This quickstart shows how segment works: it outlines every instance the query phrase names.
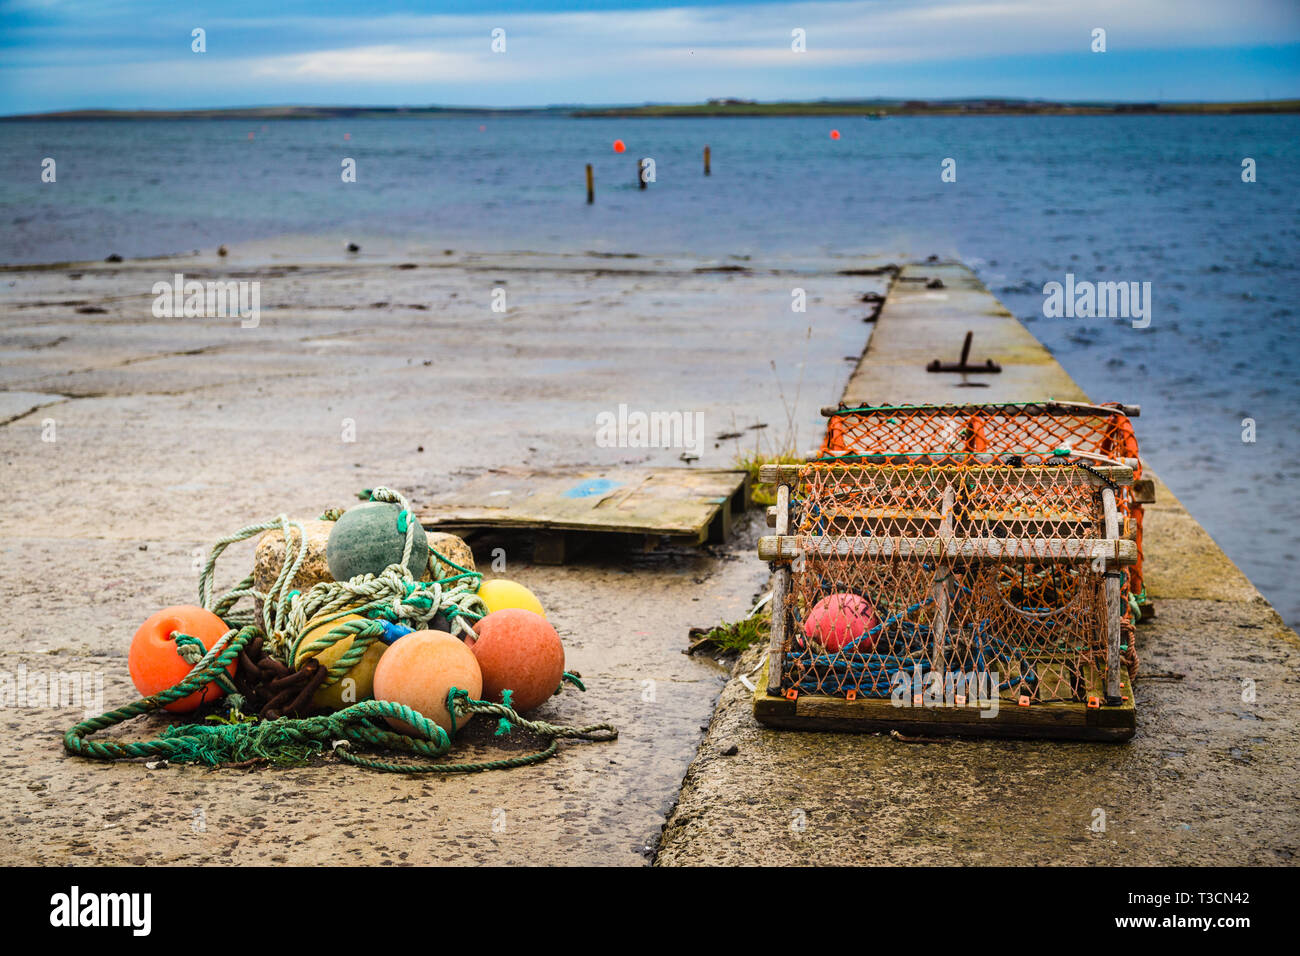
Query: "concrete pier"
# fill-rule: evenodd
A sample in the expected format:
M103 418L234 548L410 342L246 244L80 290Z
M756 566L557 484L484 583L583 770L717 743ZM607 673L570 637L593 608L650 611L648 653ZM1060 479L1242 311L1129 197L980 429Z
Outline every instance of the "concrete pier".
M661 865L1000 864L1287 864L1300 854L1300 718L1300 639L1157 478L1157 503L1145 509L1146 580L1158 617L1138 628L1137 736L1126 745L955 739L916 743L885 735L806 733L765 729L753 717L751 682L762 664L763 649L754 648L739 661L666 827L656 862ZM887 295L870 342L842 396L850 404L1090 400L1050 354L963 265L947 263L904 267ZM966 331L973 331L972 364L992 358L1003 366L998 374L928 373L930 360L956 361Z

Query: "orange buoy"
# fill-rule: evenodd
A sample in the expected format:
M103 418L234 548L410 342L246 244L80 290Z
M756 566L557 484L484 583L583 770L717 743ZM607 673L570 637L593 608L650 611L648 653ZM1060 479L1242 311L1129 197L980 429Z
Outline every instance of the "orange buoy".
M205 650L209 650L230 629L216 614L196 606L172 606L155 613L142 624L134 635L128 655L128 669L134 685L143 696L150 696L176 686L193 668L180 654L174 640L175 633L190 635L201 641ZM198 691L167 705L165 710L178 713L193 711L202 704L214 701L224 695L224 690L214 681ZM237 664L233 660L227 667L228 673L234 674Z
M468 691L472 698L481 699L482 675L475 654L461 641L445 631L415 631L398 639L382 654L374 673L373 687L375 699L403 704L438 724L448 733L452 732L451 718L446 706L447 693L451 687ZM414 735L414 729L405 722L390 718L388 723L401 732ZM468 717L458 722L461 727L468 721Z
M830 132L830 137L832 140L836 140L840 139L840 132L836 129L832 129Z
M512 690L511 704L515 710L522 713L540 706L561 686L564 670L564 649L556 631L547 620L532 611L520 608L507 608L487 614L475 626L476 634L465 641L478 661L482 674L484 700L502 702L501 691Z
M621 139L616 139L613 143L613 150L617 153L622 153L625 151L626 147L624 143Z

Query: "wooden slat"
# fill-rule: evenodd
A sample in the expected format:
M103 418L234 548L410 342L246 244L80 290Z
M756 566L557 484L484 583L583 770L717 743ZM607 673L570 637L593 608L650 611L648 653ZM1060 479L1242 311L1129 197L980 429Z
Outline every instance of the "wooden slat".
M933 668L940 673L946 672L945 642L949 609L949 599L951 580L951 567L940 561L936 566L932 591L935 607L935 615L932 625L932 640L931 663ZM948 483L944 490L939 531L940 537L947 539L951 537L953 521L952 514L955 503L955 489L953 483Z
M891 417L913 414L931 415L938 413L965 415L984 413L1010 415L1016 414L1028 416L1043 415L1074 415L1095 413L1099 418L1118 413L1131 418L1140 417L1141 405L1122 405L1117 408L1082 402L1053 401L1019 405L1001 413L1005 405L994 404L937 405L895 408L887 405L869 409L858 414L887 414ZM826 417L853 413L852 409L845 409L838 406L823 406L820 413Z
M1137 479L1133 484L1131 500L1135 503L1140 504L1148 504L1156 502L1155 488L1155 483L1153 479L1147 478Z
M976 538L940 537L894 538L849 536L841 537L811 537L770 535L761 537L758 543L758 554L761 560L772 562L793 560L800 553L829 557L906 558L1005 563L1056 562L1084 565L1103 558L1107 565L1131 566L1137 562L1137 543L1126 539L1111 540L1068 538Z
M770 643L769 648L769 692L779 695L788 623L788 616L786 604L791 582L791 570L787 564L776 571L771 609ZM775 525L778 535L783 535L789 531L789 487L781 484L777 490Z
M1115 703L1119 701L1120 674L1122 667L1120 645L1120 630L1121 602L1120 580L1109 572L1105 580L1107 642L1106 683L1106 694L1108 703ZM1104 488L1101 493L1105 523L1105 532L1108 539L1119 539L1120 529L1114 492L1109 488Z
M1035 703L1024 708L1001 698L997 716L984 716L978 707L896 707L889 699L859 698L853 701L835 697L800 695L793 702L770 689L771 678L757 682L753 700L754 717L765 725L784 729L873 733L892 730L911 735L941 735L1049 739L1071 739L1120 742L1132 738L1137 727L1132 691L1121 705L1089 709L1085 702Z
M788 628L789 618L786 606L787 598L790 590L791 570L786 566L778 569L775 575L773 596L771 604L771 618L769 652L768 657L769 664L768 691L774 695L780 695L780 684L785 652L786 633Z
M991 487L1014 482L1031 482L1048 473L1054 483L1104 485L1105 480L1082 468L1062 466L1031 466L1018 468L1007 466L972 467L966 468L948 465L936 466L917 465L915 469L883 467L869 463L824 466L818 470L819 474L835 477L852 476L879 476L892 485L913 480L919 473L935 481L960 477L974 478L983 486ZM760 467L759 482L766 484L778 483L794 485L798 483L805 466L769 464ZM1116 466L1096 465L1092 470L1117 485L1125 486L1133 484L1133 469L1130 465Z

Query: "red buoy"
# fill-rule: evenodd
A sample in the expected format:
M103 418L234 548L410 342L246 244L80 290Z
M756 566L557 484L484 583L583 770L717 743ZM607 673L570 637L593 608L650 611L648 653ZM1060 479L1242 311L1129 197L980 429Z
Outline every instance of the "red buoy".
M616 139L613 143L613 148L616 153L622 153L625 151L626 147L624 143L621 139Z
M862 637L855 646L856 651L865 653L871 651L875 638L862 636L878 623L875 611L867 601L859 595L848 593L833 593L819 600L808 614L804 626L805 635L819 644L828 652L835 653L856 639Z
M519 608L507 608L486 614L475 626L476 635L466 641L478 661L483 678L484 699L494 702L502 702L501 692L507 689L512 690L511 703L515 710L522 713L540 706L560 687L564 672L564 650L558 634L546 619L532 611Z

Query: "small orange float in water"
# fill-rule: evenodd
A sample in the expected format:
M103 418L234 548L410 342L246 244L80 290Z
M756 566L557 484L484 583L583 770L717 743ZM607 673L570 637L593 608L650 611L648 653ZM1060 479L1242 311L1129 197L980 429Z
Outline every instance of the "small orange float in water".
M157 612L143 623L134 635L128 657L128 670L137 689L143 696L151 696L177 685L193 668L179 653L173 635L179 633L193 636L201 641L206 652L230 629L216 614L196 606L172 606ZM214 681L198 691L167 705L166 710L179 713L195 710L203 703L212 702L224 695L224 690ZM227 667L228 673L233 674L237 665L233 660Z
M830 138L834 140L840 139L840 132L836 129L832 129L830 132Z
M375 699L403 704L438 724L450 734L453 728L445 700L451 687L467 691L473 699L480 699L483 684L479 665L472 651L460 640L445 631L417 631L399 638L382 654L374 673L373 689ZM389 723L401 733L414 734L414 728L402 721L389 718ZM457 722L463 727L469 717Z
M511 704L518 713L532 710L546 701L561 684L564 672L564 649L557 633L547 620L532 611L519 608L508 608L490 613L475 624L476 634L465 641L478 661L482 674L484 699L494 702L502 702L501 692L506 689L512 690Z
M626 148L624 142L620 139L616 139L613 143L613 148L616 153L623 153Z
M351 137L350 138L350 133L345 132L344 137L343 137L345 141L349 141Z

